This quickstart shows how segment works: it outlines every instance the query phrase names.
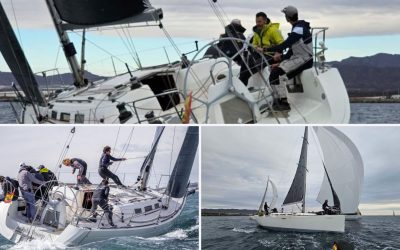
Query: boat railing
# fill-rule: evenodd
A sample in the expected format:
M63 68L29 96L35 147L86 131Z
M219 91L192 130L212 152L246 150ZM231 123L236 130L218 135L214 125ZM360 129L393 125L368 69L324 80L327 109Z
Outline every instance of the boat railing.
M328 31L328 27L314 27L310 30L313 37L314 35L314 43L313 47L314 51L313 55L314 57L314 66L316 70L316 71L318 75L318 68L322 70L323 73L325 71L329 68L326 64L325 51L328 49L325 44L326 34L327 29Z
M129 105L136 117L136 119L139 124L144 123L148 123L153 124L162 123L163 118L169 118L172 116L179 118L180 122L182 120L184 109L178 110L177 105L179 104L174 101L174 95L179 95L181 100L185 100L185 95L179 90L175 89L154 95L138 99L132 102L132 107ZM174 109L175 110L171 112L166 114L156 116L154 115L154 110L149 109L148 112L153 112L151 115L145 115L145 119L141 118L139 111L145 109L137 105L141 102L156 98L164 97L166 96L168 97ZM191 117L195 123L198 123L195 115L191 111Z
M210 78L213 85L217 85L217 81L226 78L226 76L220 79L214 77L214 72L218 64L226 64L228 74L226 82L227 82L227 90L209 101L208 97L205 101L201 96L194 95L193 99L201 104L198 108L205 105L206 111L205 121L202 122L208 123L210 109L213 104L225 96L229 93L232 93L245 102L246 102L252 111L253 120L256 121L257 118L254 112L254 106L260 103L264 103L272 109L273 91L268 81L262 73L262 70L255 70L256 67L262 69L270 67L269 66L268 60L265 54L258 51L252 44L247 41L236 38L228 37L215 40L205 45L197 52L188 66L184 79L183 92L186 98L190 91L188 86L189 82L189 77L194 73L192 68L198 61L198 57L203 56L205 50L213 47L218 53L220 58L225 60L216 60L210 67ZM250 74L250 77L258 74L260 77L263 84L257 91L259 93L258 97L253 100L248 98L243 92L243 88L235 83L233 70L234 62L244 66ZM227 55L219 46L220 43L232 43L235 45L242 44L240 49L237 45L236 48L237 52L231 56ZM200 84L199 89L207 89L208 80ZM254 65L250 64L248 60L254 60Z

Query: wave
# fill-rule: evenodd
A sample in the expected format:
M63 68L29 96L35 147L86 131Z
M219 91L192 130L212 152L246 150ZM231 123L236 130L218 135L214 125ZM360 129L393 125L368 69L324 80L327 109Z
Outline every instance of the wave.
M179 228L175 230L160 236L152 237L148 238L136 237L138 238L151 241L156 241L175 240L183 240L187 238L188 238L190 233L199 229L199 225L194 225L187 229L183 229Z
M31 241L27 241L21 242L9 248L9 249L16 250L55 250L64 249L68 248L66 246L62 244L49 241L41 240L33 240Z
M234 228L231 230L235 232L248 233L246 234L254 233L255 231L255 229L249 229L245 230L247 229L238 228Z

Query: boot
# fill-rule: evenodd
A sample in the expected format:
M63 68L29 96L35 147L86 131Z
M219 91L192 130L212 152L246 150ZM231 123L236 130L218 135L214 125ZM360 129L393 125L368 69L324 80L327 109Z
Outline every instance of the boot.
M273 105L273 109L274 111L285 112L289 112L291 109L290 105L287 100L287 98L279 98Z

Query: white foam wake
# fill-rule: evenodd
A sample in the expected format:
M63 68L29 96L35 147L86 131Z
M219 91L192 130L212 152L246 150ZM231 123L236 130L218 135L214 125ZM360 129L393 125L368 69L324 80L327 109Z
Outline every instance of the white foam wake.
M11 247L10 249L15 250L52 250L64 249L68 248L64 245L59 243L55 243L50 241L40 240L34 240L30 241L27 241L21 242Z
M143 238L143 239L155 241L174 240L182 240L188 238L189 236L188 234L191 232L199 229L199 225L194 225L187 229L177 229L163 235L149 238Z
M253 229L248 229L248 230L240 228L233 228L232 231L237 232L245 233L249 234L255 232L255 230Z

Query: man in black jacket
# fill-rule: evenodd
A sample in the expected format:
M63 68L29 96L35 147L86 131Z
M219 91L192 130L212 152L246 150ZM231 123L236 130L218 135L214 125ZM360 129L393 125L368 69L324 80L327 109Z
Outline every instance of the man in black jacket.
M90 221L94 222L98 221L96 219L97 215L98 215L96 211L98 206L102 208L104 212L107 217L108 222L110 226L115 227L115 226L112 219L113 214L111 210L112 210L112 208L108 203L108 198L110 189L108 185L109 184L107 180L103 180L101 183L93 193L92 200L91 216L89 219Z
M109 166L114 162L111 161L123 161L127 159L125 158L116 158L111 155L111 147L107 146L105 146L103 150L103 154L102 154L100 159L98 172L100 176L104 179L108 179L109 178L113 180L119 187L125 187L120 180L118 176L113 173L109 170Z

